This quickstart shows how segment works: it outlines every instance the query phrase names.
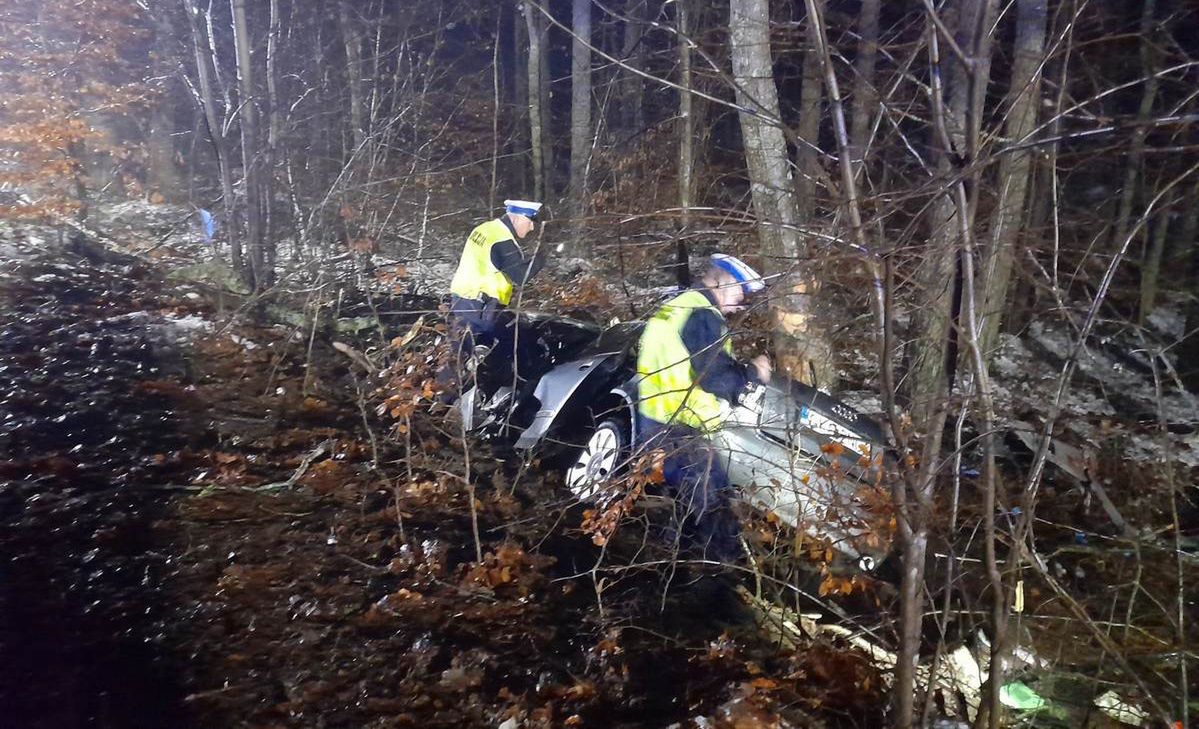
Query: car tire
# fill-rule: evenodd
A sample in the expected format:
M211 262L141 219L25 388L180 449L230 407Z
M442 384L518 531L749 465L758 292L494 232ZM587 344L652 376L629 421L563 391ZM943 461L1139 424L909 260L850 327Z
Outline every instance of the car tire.
M581 503L594 503L598 501L605 485L620 474L624 463L628 442L627 429L620 420L609 418L600 422L591 433L588 439L567 467L564 476L565 484L575 498Z

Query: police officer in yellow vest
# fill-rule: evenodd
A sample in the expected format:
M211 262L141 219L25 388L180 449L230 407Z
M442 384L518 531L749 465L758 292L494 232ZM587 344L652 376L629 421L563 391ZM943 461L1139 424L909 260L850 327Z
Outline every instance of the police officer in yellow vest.
M748 297L764 288L763 278L745 263L731 256L715 253L699 287L687 290L665 303L648 322L641 337L637 366L639 377L638 432L643 443L666 451L663 474L679 508L682 537L692 546L700 546L707 560L735 561L739 552L737 523L729 508L729 483L705 436L721 426L730 409L755 382L768 383L773 369L765 354L754 359L747 368L732 357L732 346L725 315L742 309Z
M458 267L451 283L451 315L453 327L461 343L460 356L468 356L475 346L493 348L489 362L511 362L515 356L512 332L504 330L497 321L497 313L509 304L516 286L523 285L544 266L544 256L526 255L519 243L535 229L535 221L542 207L542 203L522 200L505 200L505 215L474 227L465 243Z

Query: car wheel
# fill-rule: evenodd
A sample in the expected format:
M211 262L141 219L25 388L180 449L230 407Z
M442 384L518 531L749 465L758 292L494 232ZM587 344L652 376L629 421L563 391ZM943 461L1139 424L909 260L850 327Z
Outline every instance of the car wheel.
M616 476L622 462L626 444L625 430L618 420L609 419L601 422L595 429L566 472L565 478L566 484L573 495L581 502L590 502L596 499L597 494L604 484Z

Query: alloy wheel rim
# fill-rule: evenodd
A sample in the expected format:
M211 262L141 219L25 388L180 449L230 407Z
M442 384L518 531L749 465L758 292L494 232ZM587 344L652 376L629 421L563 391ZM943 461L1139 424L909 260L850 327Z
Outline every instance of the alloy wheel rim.
M567 485L578 499L586 499L594 495L600 485L613 475L619 454L619 445L616 433L609 428L600 428L593 432L586 445L567 474Z

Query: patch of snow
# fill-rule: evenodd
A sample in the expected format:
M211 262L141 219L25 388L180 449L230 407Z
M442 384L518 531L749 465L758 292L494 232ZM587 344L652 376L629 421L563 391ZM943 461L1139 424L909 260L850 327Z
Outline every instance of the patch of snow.
M247 350L253 350L259 347L256 343L250 340L231 333L229 336L232 341Z
M213 323L201 317L193 314L180 317L168 314L164 318L164 322L176 329L187 333L212 331Z
M862 413L869 415L877 414L883 412L883 406L878 393L866 390L856 390L837 393L837 397L855 409Z
M1174 339L1181 339L1185 333L1185 318L1181 312L1174 308L1162 307L1156 307L1147 318L1147 323L1155 330Z

